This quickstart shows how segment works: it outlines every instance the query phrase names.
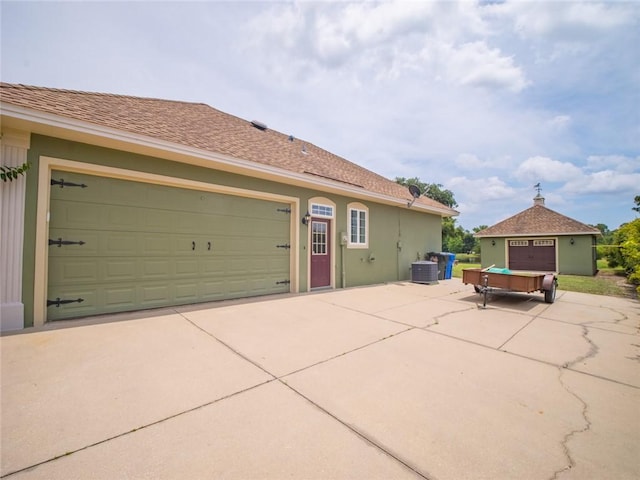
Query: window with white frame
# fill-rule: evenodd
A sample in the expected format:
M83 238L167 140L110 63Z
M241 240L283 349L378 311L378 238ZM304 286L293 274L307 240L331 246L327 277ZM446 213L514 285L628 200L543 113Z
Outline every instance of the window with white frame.
M313 203L311 206L311 215L315 217L320 217L333 218L334 214L334 210L333 206L321 204Z
M369 227L368 208L361 204L357 203L353 203L348 205L349 231L349 245L357 247L368 247L368 231Z

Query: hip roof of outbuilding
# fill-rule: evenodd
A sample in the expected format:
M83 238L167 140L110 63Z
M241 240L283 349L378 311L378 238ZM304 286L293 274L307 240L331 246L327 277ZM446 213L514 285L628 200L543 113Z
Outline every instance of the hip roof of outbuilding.
M590 226L554 211L543 205L535 205L492 226L480 231L475 234L476 237L532 236L549 235L578 235L582 234L595 235L600 235L601 233L597 228Z

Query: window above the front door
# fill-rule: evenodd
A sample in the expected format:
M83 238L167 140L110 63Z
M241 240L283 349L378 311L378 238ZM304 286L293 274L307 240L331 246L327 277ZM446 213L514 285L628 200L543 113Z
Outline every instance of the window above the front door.
M313 203L311 206L311 215L315 217L334 218L334 206Z
M364 248L368 247L369 223L368 213L368 208L361 204L357 203L353 203L348 205L349 231L349 247Z

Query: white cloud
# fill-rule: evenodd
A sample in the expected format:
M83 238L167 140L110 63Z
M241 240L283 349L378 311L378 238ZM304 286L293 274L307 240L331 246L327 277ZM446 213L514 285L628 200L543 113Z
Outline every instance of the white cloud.
M504 55L499 48L491 47L485 41L487 30L477 8L464 2L399 2L386 3L334 3L278 5L263 15L253 18L248 29L253 47L262 49L265 45L272 46L264 52L272 60L262 59L267 63L284 62L290 69L278 72L296 78L304 77L298 74L311 63L322 69L347 69L355 74L354 78L365 83L380 79L393 81L405 75L417 74L430 82L436 79L444 80L453 85L502 89L518 92L527 86L529 82L513 57Z
M539 38L552 39L556 41L583 41L599 31L615 29L623 25L633 24L639 18L635 7L624 2L615 3L579 2L557 2L509 2L496 6L493 13L507 14L513 18L515 30L524 37L532 39Z
M557 115L548 121L547 123L553 130L560 131L566 129L570 125L571 121L571 117L568 115Z
M466 177L453 177L444 184L445 188L449 189L455 193L460 192L461 197L472 198L477 202L481 203L482 201L493 200L503 200L513 198L517 191L496 176L486 178L471 179Z
M445 70L449 78L455 83L465 86L474 86L494 88L502 87L515 92L519 92L529 84L521 69L515 65L512 57L503 56L499 49L490 49L483 40L464 44L458 47L452 47L444 46L444 53L442 61L445 65Z
M463 168L472 170L476 170L482 168L486 166L486 162L483 161L475 155L467 153L464 153L457 156L454 162L455 162L456 166Z
M620 155L596 156L588 156L586 168L588 170L593 170L612 169L617 172L626 173L630 173L640 171L640 156L633 158Z
M540 181L559 182L570 180L582 176L582 170L569 162L561 162L547 157L537 156L528 159L520 164L514 173L514 177L522 181L536 182Z
M605 170L596 172L568 181L560 190L572 194L579 194L620 193L627 192L631 195L638 193L638 187L640 184L640 173L634 173L630 174L617 172L610 170Z

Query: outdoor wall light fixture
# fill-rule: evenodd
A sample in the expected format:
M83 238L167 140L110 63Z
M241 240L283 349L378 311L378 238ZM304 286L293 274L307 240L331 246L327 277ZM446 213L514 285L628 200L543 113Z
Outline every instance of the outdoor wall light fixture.
M495 246L496 244L495 240L492 240L491 243L492 246Z
M574 245L575 241L574 238L571 238L570 240L570 244L573 245Z
M307 212L301 220L303 225L308 225L311 219L311 216L309 212L307 210Z

